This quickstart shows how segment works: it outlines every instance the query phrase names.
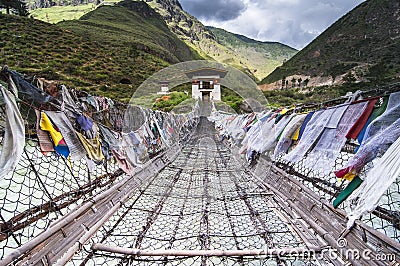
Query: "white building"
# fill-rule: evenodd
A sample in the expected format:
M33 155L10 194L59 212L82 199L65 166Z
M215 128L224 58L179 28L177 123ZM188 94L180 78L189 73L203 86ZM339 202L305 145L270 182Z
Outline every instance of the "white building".
M221 101L221 93L220 82L221 78L224 78L227 73L227 71L221 69L209 68L202 68L194 70L185 73L192 81L192 98L201 100L206 101Z
M158 94L165 95L170 93L169 90L169 86L168 88L169 83L165 81L161 82L160 81L161 91L159 92L156 93Z

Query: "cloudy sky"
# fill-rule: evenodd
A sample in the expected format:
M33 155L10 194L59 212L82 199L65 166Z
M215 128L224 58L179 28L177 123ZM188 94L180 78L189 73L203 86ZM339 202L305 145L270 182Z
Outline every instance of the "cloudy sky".
M305 46L334 22L359 4L365 0L179 0L185 10L199 19L203 24L222 28L232 32L242 34L254 39L265 41L277 41L299 49Z

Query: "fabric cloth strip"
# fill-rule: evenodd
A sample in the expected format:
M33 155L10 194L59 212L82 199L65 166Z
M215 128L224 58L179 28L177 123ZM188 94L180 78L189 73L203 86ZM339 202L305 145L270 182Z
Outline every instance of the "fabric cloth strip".
M45 131L40 128L41 117L41 113L40 111L35 109L35 111L37 119L36 128L36 132L38 139L41 152L45 155L49 152L54 152L54 145L49 136L49 133Z
M357 138L359 145L361 145L365 135L365 133L368 127L372 122L373 121L384 113L386 110L389 98L389 96L384 96L386 97L381 98L382 103L379 107L375 108L374 109L363 128L359 134ZM356 148L355 153L357 153L360 146Z
M325 127L333 113L336 109L330 108L332 109L320 110L314 113L311 118L304 130L304 132L299 142L295 148L289 153L284 156L283 159L289 161L293 162L297 162L304 158L305 154L309 151L315 142L319 137L322 133Z
M86 154L86 152L79 139L75 132L74 128L69 120L63 112L49 111L45 111L45 113L54 123L61 132L70 151L70 155L72 160L77 161L81 160Z
M299 128L303 122L307 115L306 114L302 114L294 117L289 123L284 130L281 135L281 137L275 148L274 153L274 157L276 158L279 154L284 153L286 153L292 143L292 138L294 134Z
M363 141L354 157L349 160L344 167L335 171L335 175L340 178L342 178L349 174L351 175L358 174L364 166L366 164L374 159L379 152L385 152L388 148L400 135L400 92L390 94L390 96L386 111L371 123L366 130Z
M356 202L356 204L351 207L351 211L347 213L348 218L347 229L351 228L354 224L355 220L360 218L361 216L374 210L378 204L379 200L392 184L400 175L400 153L398 152L400 149L400 138L398 138L390 147L381 158L379 158L373 169L368 172L364 181L360 186L349 198L349 202Z
M130 163L127 158L122 152L122 150L112 150L112 153L117 162L119 166L126 174L131 175L133 174L134 169Z
M304 165L309 168L317 171L321 171L324 175L329 175L333 168L334 167L336 158L340 155L341 150L347 141L346 134L364 111L368 104L367 102L361 102L355 104L335 107L335 111L332 116L316 145L312 151L308 155L304 162Z
M365 124L367 123L368 119L373 111L375 105L377 101L377 99L373 99L373 100L368 101L368 104L364 111L356 122L346 135L346 138L351 139L356 139L362 130Z
M362 179L357 176L355 176L353 180L347 185L345 189L341 191L339 195L337 196L333 202L333 207L336 208L350 196L354 191L356 189L360 186L363 181Z
M40 127L43 130L48 132L49 133L54 144L54 146L58 146L60 141L64 138L63 137L61 133L56 129L51 121L47 115L43 112L41 112Z
M78 115L76 119L77 123L79 124L82 129L82 130L87 131L91 129L92 129L93 125L93 120L90 118L84 115Z
M24 121L21 115L17 104L16 103L14 95L0 84L1 93L4 99L5 107L6 119L4 127L4 133L1 153L0 156L0 180L14 170L19 162L24 149L25 143L25 128Z
M302 136L307 125L311 119L315 112L316 111L311 111L313 112L309 112L306 117L304 121L299 130L298 136L296 140L300 140Z
M91 139L87 139L85 136L78 132L76 132L77 135L82 144L86 151L89 158L93 160L96 163L100 163L104 160L104 156L102 152L101 145L101 143L98 137Z

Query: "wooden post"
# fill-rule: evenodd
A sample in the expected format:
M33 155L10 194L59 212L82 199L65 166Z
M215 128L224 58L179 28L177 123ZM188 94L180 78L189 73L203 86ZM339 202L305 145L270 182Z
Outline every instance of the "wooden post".
M129 248L125 248L109 246L102 244L92 244L92 250L97 251L102 251L114 253L127 255L144 256L181 256L188 257L203 256L208 257L219 256L261 256L261 255L277 257L283 256L287 256L310 255L315 254L321 251L321 248L315 247L309 249L305 248L285 248L263 249L230 250L178 250L174 249L158 250L145 250Z

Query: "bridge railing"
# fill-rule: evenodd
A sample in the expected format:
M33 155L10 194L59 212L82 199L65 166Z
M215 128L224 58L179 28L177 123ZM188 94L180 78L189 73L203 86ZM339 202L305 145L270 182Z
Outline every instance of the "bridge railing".
M0 115L0 154L10 154L5 151L11 149L10 143L21 147L20 153L12 158L2 158L0 173L0 260L44 231L56 221L78 206L111 187L115 183L132 174L135 169L172 146L179 146L181 141L185 140L198 121L196 108L191 113L174 115L162 112L148 110L122 103L116 102L104 97L91 95L58 85L57 90L52 97L48 88L38 86L35 79L30 78L4 67L1 72ZM49 142L43 141L43 133L37 133L43 114L64 114L70 123L69 132L63 131L62 125L57 129L64 137L70 153L67 157L57 150L52 137L46 132ZM22 122L25 139L17 139L9 123ZM91 145L84 142L92 142L93 148L84 148L85 154L79 160L71 157L78 145ZM79 134L84 137L82 143L67 143L66 134ZM86 121L83 127L89 126L84 131L77 119L78 116ZM8 159L16 160L16 165L9 168L7 164ZM96 160L95 155L89 156L90 150L100 156L102 160ZM50 117L50 120L55 127L59 126ZM19 108L13 109L13 105Z
M378 145L371 153L375 153L375 159L365 164L361 171L356 174L353 181L344 178L340 179L335 175L335 171L344 168L351 158L355 156L360 145L356 141L348 139L332 162L332 166L328 172L310 167L310 157L322 134L317 134L314 143L302 157L297 160L289 160L287 156L298 145L299 141L292 139L293 133L287 143L282 144L287 146L285 152L277 153L276 147L284 130L277 132L282 125L278 122L287 119L286 125L296 117L312 111L324 110L331 108L335 109L349 99L344 97L327 103L299 106L284 111L280 109L258 113L240 115L217 112L212 115L211 120L216 121L216 127L220 130L221 138L239 148L242 155L253 167L257 168L257 162L261 156L299 181L306 187L313 191L315 195L325 202L347 213L351 211L357 203L357 198L352 200L351 195L366 177L369 171L381 163L379 158L383 156L386 150L397 138L398 131L390 131L392 141L385 140L382 147ZM400 176L395 176L392 183L379 199L378 206L360 218L363 223L375 229L394 240L400 243ZM399 94L400 84L393 84L379 88L375 88L359 94L364 96L364 101L387 98ZM400 119L400 112L393 112L393 120ZM313 158L318 161L320 158ZM302 124L301 122L296 129Z

